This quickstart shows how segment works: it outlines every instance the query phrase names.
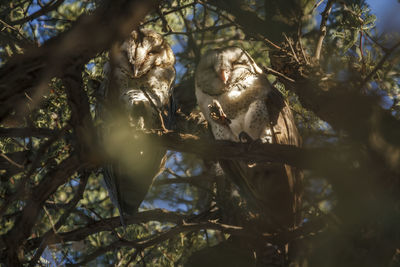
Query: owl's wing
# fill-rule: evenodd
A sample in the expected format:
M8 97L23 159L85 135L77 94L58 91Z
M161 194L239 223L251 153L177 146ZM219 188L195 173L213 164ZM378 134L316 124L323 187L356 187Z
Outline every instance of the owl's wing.
M274 163L265 163L249 164L243 161L231 160L220 160L220 165L226 174L241 190L250 208L254 208L262 213L269 225L276 229L282 227L291 227L300 223L301 218L300 214L302 175L301 171L291 166ZM273 143L301 146L301 142L291 109L277 89L273 88L267 96L266 102L273 136Z
M266 102L271 125L273 126L273 139L276 143L281 144L285 144L297 146L301 146L301 138L298 132L292 112L288 104L284 99L282 95L276 88L271 86L271 90L268 94Z
M104 144L110 131L110 129L105 126L111 115L107 106L108 103L107 98L109 94L109 90L111 75L111 67L109 62L106 62L103 67L103 74L104 78L98 89L97 94L97 103L95 109L95 114L96 120L99 120L103 122L99 127L98 136L100 143ZM121 205L122 201L121 196L119 189L118 181L115 177L114 172L114 165L108 164L102 167L103 181L103 185L107 190L112 203L118 210L121 215L121 225L126 226L125 221L122 215L123 214L123 210Z
M145 140L142 136L133 134L132 126L143 130L143 125L139 126L138 121L145 120L144 125L150 125L161 129L159 117L149 116L145 116L141 119L142 115L137 114L153 114L153 106L149 105L149 100L143 97L142 90L146 90L154 103L161 110L166 109L168 104L168 96L175 72L170 70L168 71L169 75L163 75L165 79L156 84L151 87L145 80L155 78L152 75L144 76L136 83L129 76L125 76L117 67L112 77L110 70L106 78L100 88L100 93L103 93L103 103L98 113L103 121L104 126L101 132L100 137L111 158L111 162L103 167L103 173L104 183L113 204L119 211L122 225L126 226L124 214L135 214L146 195L152 183L154 178L164 166L166 149L154 146L150 140ZM137 98L128 103L121 103L122 96L129 90L139 93ZM114 93L121 95L113 98L114 102L108 103L111 92L110 84L116 86ZM146 109L142 112L137 112L139 108ZM115 108L114 105L119 105L124 108ZM118 81L109 81L116 77ZM129 96L135 98L136 94ZM129 84L129 88L125 86Z
M272 91L268 94L267 101L267 105L273 137L272 139L274 143L298 146L301 146L301 138L297 129L293 115L289 105L284 99L281 93L276 88L271 86ZM301 217L300 213L302 192L302 183L303 175L302 171L294 167L288 165L284 165L289 187L293 196L293 211L295 215L295 220L296 224L300 224Z
M136 213L140 205L144 199L153 181L164 165L166 159L165 154L166 150L152 145L149 140L145 140L141 137L138 139L130 140L124 143L125 148L118 149L124 158L115 160L113 164L108 164L103 175L110 197L114 204L119 210L122 222L124 219L122 214L127 214L132 215Z

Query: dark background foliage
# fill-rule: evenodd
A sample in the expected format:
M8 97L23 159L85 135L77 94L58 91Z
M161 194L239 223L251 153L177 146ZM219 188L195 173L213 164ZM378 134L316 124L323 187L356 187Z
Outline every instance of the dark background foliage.
M4 266L34 265L152 266L252 266L247 250L225 241L244 236L261 237L272 242L298 242L299 266L400 266L400 133L399 76L400 40L392 11L378 24L367 2L360 0L333 1L289 0L192 0L145 1L137 0L57 0L39 1L14 0L0 2L0 257ZM101 183L101 167L106 160L97 141L97 128L102 122L93 114L99 99L97 91L103 79L102 68L108 57L107 52L113 43L124 39L140 25L157 30L169 41L177 58L174 94L179 109L175 118L175 130L170 132L156 131L140 133L155 145L169 148L167 164L153 184L137 215L128 218L126 229L122 228L117 213ZM303 139L303 148L267 144L257 147L234 143L213 141L199 115L194 94L193 74L200 55L209 48L237 45L248 51L290 103ZM304 170L303 222L298 228L278 233L262 233L226 221L240 213L238 195L232 200L233 187L214 167L214 160L221 159L249 159L291 164ZM399 2L386 1L391 10L399 10Z

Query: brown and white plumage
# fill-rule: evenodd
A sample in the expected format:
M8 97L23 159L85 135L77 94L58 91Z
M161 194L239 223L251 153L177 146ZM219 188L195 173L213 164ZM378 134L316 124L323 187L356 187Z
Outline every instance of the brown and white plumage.
M300 138L290 109L278 90L271 86L266 76L253 60L248 53L237 47L229 47L220 49L211 50L202 57L197 67L195 77L196 95L199 106L210 126L215 139L220 140L229 140L237 142L241 141L241 136L246 136L254 140L260 140L264 143L274 143L300 146ZM246 193L250 194L264 211L265 215L271 219L271 227L276 229L291 227L299 223L299 210L301 191L301 173L293 167L269 163L256 163L227 160L221 160L220 164L228 176ZM221 115L228 117L222 121L215 118L215 109L221 109Z
M168 107L172 84L175 78L175 71L174 67L175 57L169 45L162 36L152 30L143 29L133 32L129 38L121 44L115 45L110 52L110 61L104 66L105 79L102 88L105 103L101 115L105 125L102 137L105 149L113 160L112 164L104 168L104 181L112 201L119 210L123 222L123 213L131 214L135 213L146 194L154 177L159 171L164 162L165 149L155 146L148 141L134 134L133 129L143 130L158 129L162 128L160 116L165 116L164 112Z

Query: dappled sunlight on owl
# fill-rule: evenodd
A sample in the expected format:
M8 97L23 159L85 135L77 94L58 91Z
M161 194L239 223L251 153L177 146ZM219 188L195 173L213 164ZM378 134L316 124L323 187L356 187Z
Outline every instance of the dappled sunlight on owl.
M209 51L203 55L197 67L195 77L196 95L199 107L206 118L215 139L252 143L273 143L300 146L301 141L290 108L279 91L270 84L266 76L248 53L237 47L228 47ZM269 229L292 227L300 222L301 176L300 171L292 167L279 164L247 162L235 160L220 160L219 162L226 175L237 185L250 206L253 206L260 216L266 218L265 222Z

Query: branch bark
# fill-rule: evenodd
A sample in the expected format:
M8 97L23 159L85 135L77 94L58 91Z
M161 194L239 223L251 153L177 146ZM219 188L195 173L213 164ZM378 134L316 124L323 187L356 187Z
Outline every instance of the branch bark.
M40 138L49 137L57 134L57 130L50 129L46 128L5 128L1 127L0 130L0 137L36 137Z
M346 164L339 159L344 153L345 149L336 147L314 148L301 148L290 145L270 144L238 143L229 141L215 140L208 138L202 138L189 134L185 134L174 132L161 133L155 132L141 133L149 138L156 145L160 145L172 150L176 151L192 153L211 160L224 159L231 159L258 162L271 162L291 165L299 168L326 171L324 162L331 162L332 165L339 164Z
M319 61L321 53L323 41L326 35L327 29L326 24L334 2L334 0L329 0L324 10L321 15L322 17L320 25L320 29L319 36L316 48L315 55L315 59Z

